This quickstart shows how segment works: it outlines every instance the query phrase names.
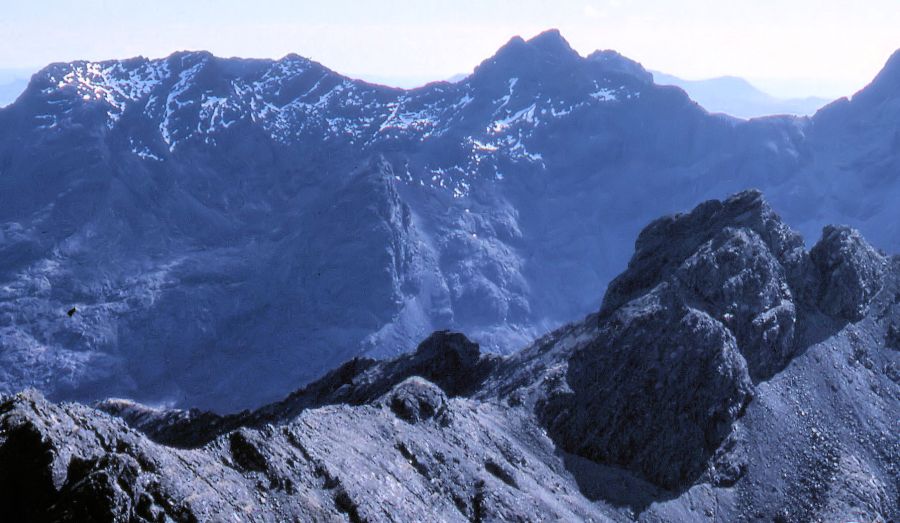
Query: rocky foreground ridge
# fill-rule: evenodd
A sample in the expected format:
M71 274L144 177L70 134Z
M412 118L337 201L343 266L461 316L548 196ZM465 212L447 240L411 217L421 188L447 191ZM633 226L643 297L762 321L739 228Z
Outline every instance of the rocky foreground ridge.
M494 521L498 520L691 521L891 521L900 517L900 423L900 259L874 250L853 228L829 227L810 251L755 192L746 192L650 223L639 236L628 269L611 283L599 312L545 336L511 357L487 355L461 334L437 331L410 354L386 362L357 358L276 404L231 415L154 409L123 400L109 400L93 407L72 403L54 404L32 390L3 398L0 407L0 508L15 521Z

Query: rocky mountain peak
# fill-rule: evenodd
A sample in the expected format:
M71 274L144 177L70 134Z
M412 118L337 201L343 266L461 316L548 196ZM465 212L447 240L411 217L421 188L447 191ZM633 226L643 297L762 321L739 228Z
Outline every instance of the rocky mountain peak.
M798 270L805 255L800 237L784 225L758 191L745 191L722 201L704 202L688 213L663 218L650 224L639 236L628 270L610 285L599 316L599 332L594 341L574 353L568 368L568 389L562 389L541 407L549 430L565 449L593 460L618 464L636 472L651 482L668 489L682 488L710 469L710 461L755 393L753 383L769 378L794 357L797 314L789 276ZM719 464L731 473L717 473L717 481L734 482L734 464ZM597 418L607 420L604 429L589 428ZM564 423L548 413L571 412ZM635 447L653 449L652 455L634 451ZM678 428L663 433L657 429L662 426ZM685 456L683 448L695 449Z
M417 376L413 376L405 380L391 389L384 400L392 411L399 417L409 422L414 423L430 419L444 417L448 409L448 397L441 388L426 380Z
M564 382L556 381L537 409L551 436L562 448L591 460L623 466L662 488L679 490L703 477L726 486L738 480L746 466L739 453L720 450L733 447L738 421L758 391L759 383L772 380L807 349L808 337L799 334L837 329L848 321L860 321L883 284L887 259L867 244L857 231L846 227L826 227L821 241L807 254L800 237L785 225L757 191L745 191L725 200L704 202L688 213L663 218L650 224L640 235L628 270L610 285L600 314L587 320L595 323L592 340L576 348L568 363Z
M208 51L204 50L183 50L174 52L167 58L167 61L183 64L188 66L216 59L214 55Z
M571 67L583 59L569 44L555 28L544 32L528 40L522 38L518 36L514 37L491 57L480 64L474 71L473 78L492 77L499 75L507 78L514 77L538 77L549 70L560 70Z
M635 251L626 271L611 282L604 297L601 314L611 311L638 295L658 284L674 271L703 244L726 231L743 229L751 231L792 274L798 269L804 256L803 241L799 234L789 229L757 190L748 190L737 194L723 201L715 200L704 202L688 213L664 217L653 222L642 231L635 243Z
M578 54L570 45L567 40L563 37L558 29L549 29L524 42L529 46L547 55L552 55L562 57L566 57L577 56Z

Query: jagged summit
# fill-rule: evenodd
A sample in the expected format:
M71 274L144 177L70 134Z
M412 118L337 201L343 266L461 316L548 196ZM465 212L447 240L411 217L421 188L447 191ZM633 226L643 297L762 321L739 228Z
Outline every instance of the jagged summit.
M885 89L892 88L896 91L900 91L900 49L897 49L888 59L884 66L875 78L872 83L876 85L883 85Z
M783 223L758 190L748 190L735 195L723 201L711 200L700 205L691 212L664 217L653 222L642 231L635 242L635 251L628 265L628 269L611 282L604 297L601 314L615 309L668 277L701 245L720 234L728 234L728 230L746 229L757 235L792 276L802 264L803 239Z
M747 191L723 201L708 201L688 213L659 219L642 231L630 268L612 283L601 313L545 339L512 359L517 370L511 368L505 393L535 406L550 435L562 448L592 460L618 464L667 489L681 491L701 478L728 487L745 475L750 463L741 444L747 437L742 419L755 419L754 408L761 402L766 410L783 401L770 387L780 388L783 374L796 375L819 365L825 355L870 326L848 327L846 322L879 317L871 331L879 338L886 327L900 321L894 289L898 258L889 263L849 227L825 227L821 241L807 254L797 236L785 226L756 191ZM883 340L869 345L882 357L895 358ZM544 385L531 388L527 372L544 372ZM883 360L872 367L894 368ZM884 376L898 384L892 369ZM571 356L554 352L567 346ZM549 372L533 363L541 359Z
M562 36L558 30L553 29L544 32L526 41L520 36L513 37L492 56L475 68L472 78L477 80L486 77L499 79L516 77L540 79L541 73L569 70L584 60L568 43Z
M674 215L654 221L640 233L628 269L609 284L600 312L601 317L609 317L628 303L654 292L694 295L684 300L692 307L706 311L730 327L754 380L766 379L786 364L804 341L797 338L810 322L820 327L816 316L822 313L837 322L856 321L863 317L872 298L880 291L887 261L852 228L844 226L825 226L820 241L807 253L802 237L786 225L757 190L737 194L723 201L713 200L701 204L689 213Z
M652 76L638 63L612 50L596 50L585 58L572 48L568 42L557 29L551 29L526 40L518 36L514 37L493 56L476 68L476 74L485 75L502 75L540 79L551 82L554 76L563 75L570 77L585 74L592 79L599 80L608 75L620 76L625 75L638 79L644 83L652 83Z
M195 63L212 59L225 59L217 57L207 50L180 50L174 52L164 59L167 61L175 60L188 61Z
M514 36L494 54L493 59L511 59L515 57L520 58L529 54L538 55L547 60L560 59L570 59L579 56L557 29L549 29L527 40L519 36Z
M561 56L579 55L572 47L562 35L558 29L549 29L524 42L528 45L547 54Z

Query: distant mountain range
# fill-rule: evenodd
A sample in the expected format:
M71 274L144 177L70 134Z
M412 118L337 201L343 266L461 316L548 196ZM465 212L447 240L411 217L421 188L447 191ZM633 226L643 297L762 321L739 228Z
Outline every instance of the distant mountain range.
M715 113L722 113L741 118L750 118L774 115L787 115L810 116L831 101L823 98L811 97L795 99L783 99L774 97L758 89L742 78L729 76L700 80L686 80L659 72L653 72L654 82L660 85L672 85L682 88L694 100L709 111Z
M894 55L871 85L852 97L828 105L811 118L773 117L745 121L708 112L677 87L656 85L643 66L610 50L579 56L555 30L526 41L515 37L465 79L403 91L347 78L295 54L278 60L221 59L204 52L181 52L164 59L52 64L35 75L18 101L0 112L0 390L15 391L33 385L55 398L96 399L116 394L154 403L234 410L273 400L356 355L392 356L409 350L434 329L451 328L465 332L489 350L509 353L552 328L597 310L606 286L626 265L636 235L652 218L751 187L765 189L775 210L812 242L826 223L848 224L861 230L876 247L895 252L900 244L900 53Z
M745 80L737 77L722 77L703 80L684 80L674 76L653 71L654 81L660 85L672 85L680 87L694 100L711 112L723 113L742 118L749 118L784 114L804 116L810 115L831 101L823 98L811 97L795 99L787 99L777 98L761 91ZM24 90L31 75L29 70L15 69L13 70L0 70L0 107L10 105ZM391 86L410 87L427 84L428 80L417 77L399 77L363 75L360 78L367 82ZM468 74L457 74L446 80L453 83L464 80Z

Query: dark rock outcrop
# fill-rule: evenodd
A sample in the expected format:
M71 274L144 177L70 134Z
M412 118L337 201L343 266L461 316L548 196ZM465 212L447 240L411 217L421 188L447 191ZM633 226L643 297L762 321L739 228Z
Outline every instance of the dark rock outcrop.
M713 315L731 331L753 377L759 379L770 375L791 358L794 345L794 327L797 320L796 306L791 288L785 275L788 269L781 265L770 249L756 233L749 229L726 228L705 244L677 270L675 277L690 292L688 301Z
M633 301L625 308L612 316L593 342L575 354L570 361L567 382L571 390L540 406L542 416L550 432L564 449L597 462L620 465L665 488L674 489L692 484L706 469L710 458L729 434L732 426L752 397L753 386L744 360L731 333L718 321L701 311L687 307L667 290Z

